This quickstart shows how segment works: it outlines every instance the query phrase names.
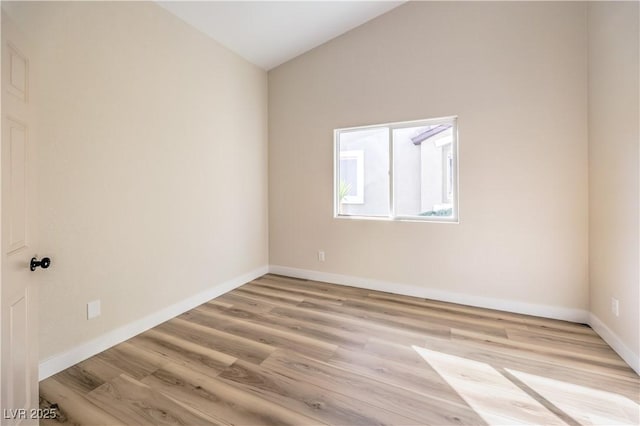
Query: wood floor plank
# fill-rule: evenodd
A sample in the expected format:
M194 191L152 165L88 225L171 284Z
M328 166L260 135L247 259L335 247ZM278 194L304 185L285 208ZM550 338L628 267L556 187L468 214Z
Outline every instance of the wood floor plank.
M358 308L353 308L346 306L324 305L305 301L298 304L297 307L320 312L330 313L340 317L357 318L375 324L379 324L399 330L408 330L428 335L442 337L448 337L450 334L450 328L444 325L431 323L413 318L402 317L362 310Z
M599 368L587 363L560 363L557 358L544 354L538 354L511 348L496 347L490 343L474 341L455 341L455 344L439 339L427 338L422 346L428 349L458 356L468 359L483 362L498 368L507 368L532 374L553 377L565 383L578 385L586 387L595 387L602 386L628 398L636 402L640 402L640 390L637 378L611 375L611 369ZM413 351L414 349L406 348Z
M519 341L513 341L507 338L496 337L484 335L471 331L456 329L452 329L452 340L473 340L487 342L499 347L506 347L543 355L549 356L550 354L561 359L565 359L582 363L588 363L596 367L603 366L612 370L621 375L633 377L635 374L621 358L613 358L609 356L599 355L594 355L579 351L563 349L558 347L542 347L537 344Z
M397 295L389 293L375 292L368 295L369 298L379 299L397 302L413 306L424 307L454 313L464 314L466 316L474 316L482 318L501 321L505 321L505 326L510 323L520 324L532 329L555 331L564 331L575 334L585 334L589 336L598 336L588 325L526 315L475 307L427 299L416 298L402 295Z
M284 302L255 293L251 294L244 292L241 288L234 290L234 295L240 295L245 298L277 306L269 311L271 314L303 320L308 320L318 323L331 323L338 324L336 328L346 330L359 329L363 335L373 334L379 336L383 335L391 341L399 341L420 343L424 334L448 336L450 329L439 326L429 327L428 323L420 324L420 330L410 329L397 322L390 324L379 322L372 322L366 318L362 318L343 312L322 309L322 305L311 303L299 306L288 302ZM426 328L428 331L420 331Z
M577 351L585 354L589 354L604 359L610 359L614 362L618 362L619 356L607 345L603 341L597 342L561 337L556 334L552 335L536 331L505 328L508 339L517 342L528 343L551 349L557 348L569 351Z
M281 330L275 327L249 322L229 316L221 315L212 310L200 309L195 309L180 316L180 318L237 336L242 336L257 341L275 348L285 348L293 351L311 356L318 359L326 359L330 357L337 348L337 344L329 343L286 330Z
M59 417L55 420L55 424L110 426L123 425L126 424L115 417L101 406L101 404L94 404L82 395L57 380L55 375L39 383L41 400L46 401L45 408L49 408L54 404Z
M279 307L270 311L270 315L276 316L286 319L290 319L322 325L326 327L344 331L363 336L373 336L390 341L409 344L418 344L424 341L425 334L413 331L400 329L381 324L368 322L362 319L346 316L339 316L331 313L327 313L320 311L312 311L304 308L294 307Z
M531 316L523 316L526 323L530 329L542 331L564 331L576 334L597 335L588 325L580 323L573 323L568 321L564 321Z
M593 332L589 333L579 332L563 330L553 329L537 326L526 325L525 329L534 332L543 334L552 337L558 337L564 339L573 340L579 343L582 342L594 343L609 346L602 340L603 339L590 329Z
M335 303L339 304L346 300L345 296L334 295L327 292L315 291L311 290L308 288L302 288L271 281L262 279L256 279L248 286L245 288L262 288L267 289L276 293L282 293L294 295L307 299L322 301L329 303Z
M402 318L402 322L406 324L409 320L419 323L426 323L439 325L446 329L453 328L463 328L476 331L480 333L488 334L502 337L506 337L505 327L493 321L486 321L470 318L466 318L465 315L447 316L433 314L430 309L416 309L408 307L402 308L395 307L389 304L372 301L356 301L348 300L343 303L343 306L357 309L366 312L380 314L381 317L392 318Z
M366 297L368 291L359 288L343 285L334 284L318 281L314 281L289 277L273 274L268 274L260 278L264 280L272 281L283 285L288 284L297 286L296 288L310 289L332 295L354 298Z
M81 394L87 393L100 386L109 380L120 375L123 371L108 363L96 357L92 357L73 366L53 376L57 381Z
M220 374L219 378L236 385L263 398L324 423L336 425L358 425L415 424L413 420L408 418L326 389L319 388L310 383L305 383L288 378L269 369L239 360L230 367Z
M410 418L419 424L485 424L482 419L462 402L458 403L439 398L434 398L410 391L404 388L377 381L376 379L325 363L302 356L276 351L262 363L263 367L272 370L297 381L308 382L321 388L346 395L380 408L397 413Z
M240 295L234 292L230 292L223 295L218 298L226 303L231 305L230 308L246 310L255 313L263 313L268 312L274 308L280 306L280 305L275 304L253 298Z
M483 311L484 315L480 315L474 310L452 310L430 302L429 301L409 303L406 301L400 301L393 298L383 297L376 293L372 293L360 303L372 304L381 308L387 308L396 311L398 310L423 317L428 320L437 319L453 326L452 322L464 323L466 328L468 325L477 326L484 326L490 329L494 328L501 329L508 327L515 329L526 329L531 326L526 324L525 319L498 314L493 315Z
M225 420L232 424L245 425L305 425L320 424L317 421L264 399L218 379L197 372L187 367L174 364L169 364L143 380L144 383L153 388L202 412Z
M152 329L130 340L131 343L149 352L162 357L169 362L185 365L204 374L215 375L236 361L236 357L223 353L206 346L183 339L177 336L171 335L155 329Z
M640 405L640 379L589 326L573 323L268 274L240 287L41 382L41 404L61 408L59 421L42 424L232 424L236 425L383 424L455 425L460 424L638 424Z
M515 424L566 425L561 419L489 365L449 355L420 348L423 357L447 382L453 386L464 400L490 424Z
M345 331L354 335L367 336L372 334L382 338L383 336L391 341L413 342L417 344L423 341L423 334L408 330L400 329L373 323L347 316L337 316L330 312L313 311L290 304L267 299L263 295L240 293L241 288L220 297L231 302L241 310L255 312L267 312L288 321L299 321L309 324L321 325L332 329Z
M451 303L413 297L380 292L371 292L367 294L367 299L382 301L403 307L408 307L422 309L428 309L434 312L444 315L453 315L457 317L460 315L469 316L473 318L499 322L503 322L507 324L519 324L526 326L525 320L521 315L500 311L479 308Z
M276 302L293 305L304 301L304 297L299 296L287 295L280 292L275 291L264 288L265 287L245 285L240 288L236 290L241 294L245 294L252 295L256 298L258 296Z
M421 355L411 346L397 344L372 337L364 348L363 352L385 359L391 359L404 365L411 366L419 368L423 368L428 366ZM419 347L423 345L415 345Z
M194 409L189 409L164 395L158 391L123 374L87 394L87 399L103 407L125 424L162 425L217 425L222 423L207 415Z
M313 283L314 285L319 282L308 280L310 279L295 277L284 275L272 273L268 273L259 278L265 279L296 283L299 284L306 285L306 283Z
M221 300L220 300L215 299L208 302L209 303L223 307L229 308L233 306L231 305L233 304L225 302Z
M463 400L459 398L455 390L443 380L441 376L426 364L422 367L405 365L390 358L384 358L367 353L340 348L327 363L374 379L384 384L388 384L430 397L438 397L459 404L464 404Z
M552 401L560 408L575 419L578 424L601 424L604 420L607 424L636 425L640 424L640 407L631 400L602 390L567 384L556 380L514 371L510 371L513 375L546 399ZM588 410L583 409L588 406Z
M208 304L204 304L194 310L199 311L217 312L220 315L241 319L252 324L266 324L270 327L289 332L295 333L318 340L341 346L362 348L369 338L362 333L351 332L338 328L325 326L313 321L306 321L296 320L289 317L285 318L270 312L262 313L256 313L243 309L233 307L225 309L220 307Z
M255 363L259 364L272 352L276 350L276 348L267 344L217 330L178 318L175 318L169 321L160 325L155 329L176 335L183 339L229 355Z
M126 374L135 379L140 379L150 374L168 362L166 358L144 350L129 342L123 342L95 356L95 358L101 360L110 365L116 368L121 372Z

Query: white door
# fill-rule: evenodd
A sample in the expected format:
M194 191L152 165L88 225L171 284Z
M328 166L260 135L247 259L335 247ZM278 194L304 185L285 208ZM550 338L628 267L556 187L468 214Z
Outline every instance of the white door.
M0 325L1 329L0 364L0 423L10 425L38 424L33 410L38 408L37 291L36 280L43 270L30 271L30 259L36 254L37 242L34 226L35 200L34 139L34 117L30 91L31 51L26 39L2 10L2 23L1 68L2 72L1 113L1 225L1 238Z

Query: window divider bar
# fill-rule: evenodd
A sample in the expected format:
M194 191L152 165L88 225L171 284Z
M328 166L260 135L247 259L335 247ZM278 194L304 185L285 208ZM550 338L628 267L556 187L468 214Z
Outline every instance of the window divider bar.
M340 216L340 203L338 199L339 195L340 176L339 163L340 145L339 141L340 131L338 130L334 130L334 165L334 177L337 176L337 179L334 178L333 195L333 203L334 217Z
M393 163L394 165L393 156L394 147L393 142L393 129L391 125L388 128L389 136L388 134L389 142L389 162L388 166L389 182L389 209L390 217L393 221L396 217L395 213L394 184L394 170Z

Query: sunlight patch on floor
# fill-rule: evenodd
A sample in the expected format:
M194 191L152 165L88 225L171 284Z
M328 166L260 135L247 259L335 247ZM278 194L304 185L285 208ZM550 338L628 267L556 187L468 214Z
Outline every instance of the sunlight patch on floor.
M543 397L555 405L580 423L586 425L640 425L640 406L633 401L623 396L608 392L517 371L505 369Z
M422 348L417 346L413 346L414 350L452 386L471 408L475 411L490 425L512 425L516 424L529 425L565 425L566 423L488 364Z

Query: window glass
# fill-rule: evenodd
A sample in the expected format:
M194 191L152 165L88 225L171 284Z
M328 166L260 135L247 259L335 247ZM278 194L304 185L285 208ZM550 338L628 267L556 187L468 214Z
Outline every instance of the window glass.
M384 127L338 132L338 149L339 155L338 164L337 194L338 214L342 215L365 216L389 216L389 129Z
M426 216L452 217L453 213L452 197L453 183L452 151L453 137L452 124L435 124L431 125L401 128L393 130L393 158L395 215L401 217Z

